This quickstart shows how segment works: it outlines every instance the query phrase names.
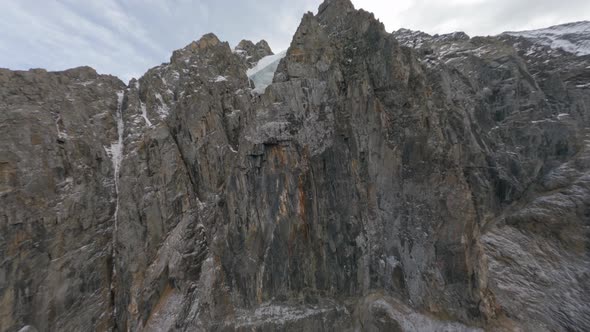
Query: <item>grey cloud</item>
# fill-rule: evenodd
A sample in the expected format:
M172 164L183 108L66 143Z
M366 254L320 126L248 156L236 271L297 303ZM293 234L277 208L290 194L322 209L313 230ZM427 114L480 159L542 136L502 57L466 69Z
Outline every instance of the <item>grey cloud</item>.
M430 33L447 33L460 30L472 35L493 35L510 30L519 30L539 28L557 24L590 19L590 1L584 0L473 0L452 1L446 0L413 0L404 10L396 11L396 3L392 1L390 6L378 0L353 0L356 6L365 8L369 10L382 9L376 12L376 16L384 22L389 30L395 30L402 27L420 30ZM382 10L389 7L391 11Z
M82 65L90 65L102 73L110 73L127 80L134 76L139 76L149 68L168 60L173 50L182 47L211 31L234 46L242 39L260 40L265 38L276 52L287 48L303 14L317 9L322 0L86 0L57 0L53 1L25 0L14 1L0 0L0 67L23 69L42 67L51 70L59 70ZM384 21L389 30L405 27L436 33L463 30L470 34L494 34L504 31L538 27L580 19L584 13L590 13L590 2L586 0L495 0L403 0L395 1L373 0L353 0L356 6L375 12L377 17ZM398 10L403 2L405 10Z
M19 1L0 1L0 67L15 69L28 69L32 67L42 67L51 70L59 70L82 65L90 65L102 73L112 73L126 80L139 75L149 68L168 60L173 50L182 47L206 33L213 32L234 46L243 38L255 40L266 39L276 51L287 47L303 13L318 8L319 0L278 1L274 0L221 0L211 1L171 0L167 1L147 0L65 0L51 1L23 0Z

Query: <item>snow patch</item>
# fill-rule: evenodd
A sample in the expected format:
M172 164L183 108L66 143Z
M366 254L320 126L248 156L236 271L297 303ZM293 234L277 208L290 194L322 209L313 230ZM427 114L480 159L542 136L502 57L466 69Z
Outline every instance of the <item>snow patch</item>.
M59 122L61 121L61 115L58 114L58 115L55 121L56 130L58 135L58 137L60 140L64 140L68 138L69 137L66 132L60 130Z
M120 168L123 157L124 133L124 123L122 114L122 110L124 95L124 91L119 91L117 94L117 103L116 118L118 138L116 142L112 143L110 148L107 149L107 153L111 156L114 170L114 181L116 197L116 208L114 213L114 217L113 246L112 256L114 261L115 252L116 238L118 227L119 197L119 180ZM113 264L113 275L117 274L115 267ZM111 291L113 288L115 284L111 283ZM116 315L116 306L113 310Z
M156 110L159 115L161 119L165 119L169 114L170 110L169 106L165 103L160 93L155 93L155 96L158 101L159 101L160 105L158 105L157 110Z
M214 79L214 82L222 82L227 81L227 78L223 76L219 75Z
M456 322L441 321L422 314L417 312L411 311L404 308L397 309L387 301L383 299L379 299L370 305L374 308L378 308L387 313L387 315L399 323L403 331L443 331L472 332L483 332L483 330L479 328L472 328Z
M230 117L230 118L235 116L239 114L240 112L241 114L241 110L233 110L225 115L228 117Z
M85 87L89 85L94 83L96 81L92 80L87 81L78 83L76 84L81 85Z
M555 122L554 120L547 118L545 119L531 121L531 123L535 124L549 122Z
M124 95L124 90L117 93L118 100L118 104L116 113L117 121L117 128L118 138L117 142L112 144L110 149L114 168L115 181L115 187L118 195L118 176L120 171L120 167L123 155L123 150L124 123L122 115L122 107Z
M144 119L148 127L152 127L152 124L147 116L147 110L145 105L142 101L141 104L142 117L144 118Z
M400 261L394 256L388 256L386 260L389 265L393 268L396 268L399 264L400 266Z
M325 307L309 305L310 306L292 306L277 304L265 303L253 311L249 311L241 309L237 310L237 318L236 327L251 327L258 324L271 323L276 326L284 326L291 322L299 321L307 318L316 316L320 317L329 313L339 311L345 312L345 308L335 306L333 307Z
M112 160L114 171L114 177L115 191L117 195L117 203L114 216L115 218L115 231L117 228L117 220L119 205L118 206L119 180L120 166L123 158L124 128L124 124L122 116L122 105L125 92L121 91L117 93L118 100L118 104L116 114L116 118L118 138L117 141L112 143L110 147L105 149L110 156Z

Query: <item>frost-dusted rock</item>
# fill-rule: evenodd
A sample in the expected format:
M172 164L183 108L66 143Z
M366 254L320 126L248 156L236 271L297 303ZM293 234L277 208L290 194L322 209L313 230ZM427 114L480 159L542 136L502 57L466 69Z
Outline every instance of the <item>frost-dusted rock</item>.
M263 39L255 44L249 40L243 40L235 47L234 51L248 66L250 68L256 65L260 59L270 55L274 54L267 42Z
M503 35L520 37L531 42L537 46L546 46L554 50L559 50L579 56L590 55L590 21L581 21L553 26L547 28L534 30L513 32L504 32ZM528 50L532 53L535 50Z
M306 13L268 88L255 92L246 73L271 50L266 43L241 42L235 50L211 33L174 52L169 62L153 68L126 87L117 80L84 67L60 73L0 71L0 204L0 330L16 331L28 325L40 330L255 331L295 330L390 331L582 331L590 329L588 270L589 154L590 58L537 45L535 40L509 35L472 38L462 33L433 36L403 29L391 34L368 11L356 10L349 0L327 0L315 14Z
M117 141L116 112L118 105L117 93L126 87L116 77L99 75L91 68L83 67L60 72L47 72L43 70L17 71L0 69L0 331L16 331L27 324L23 331L43 331L106 330L113 326L111 285L113 268L112 242L116 199L111 146Z

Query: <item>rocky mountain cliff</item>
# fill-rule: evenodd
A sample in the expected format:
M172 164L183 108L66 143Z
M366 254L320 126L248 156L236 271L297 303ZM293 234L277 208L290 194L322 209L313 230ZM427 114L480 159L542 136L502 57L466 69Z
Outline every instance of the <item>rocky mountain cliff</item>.
M325 0L316 14L306 13L268 88L258 89L246 73L262 59L273 54L266 42L241 42L234 50L211 33L173 53L171 60L127 84L84 67L58 72L0 70L0 331L277 331L590 331L590 56L524 33L507 33L494 37L470 37L462 33L435 36L403 29L390 34L372 14L356 8L347 0ZM576 45L587 44L590 34L556 35Z

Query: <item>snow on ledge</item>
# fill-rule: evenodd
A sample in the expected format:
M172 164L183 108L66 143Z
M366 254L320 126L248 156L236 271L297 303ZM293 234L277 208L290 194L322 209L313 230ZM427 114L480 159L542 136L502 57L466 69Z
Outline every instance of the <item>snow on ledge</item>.
M548 46L554 49L560 49L578 56L589 55L590 53L590 21L580 21L582 22L577 22L554 26L542 29L513 32L515 31L506 32L503 34L514 36L519 36L529 39L538 44Z

